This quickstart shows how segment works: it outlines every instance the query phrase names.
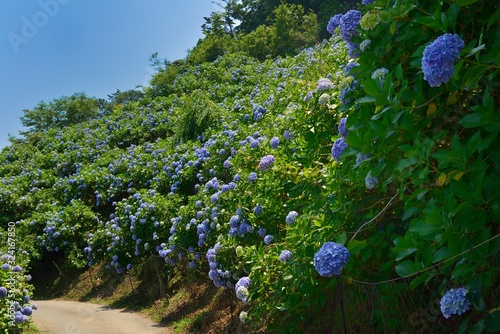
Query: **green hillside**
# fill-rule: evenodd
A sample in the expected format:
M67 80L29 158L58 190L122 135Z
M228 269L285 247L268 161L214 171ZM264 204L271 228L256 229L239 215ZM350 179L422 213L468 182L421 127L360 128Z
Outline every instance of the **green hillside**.
M0 282L0 327L6 334L24 326L29 319L29 297L34 293L28 277L29 268L50 257L64 258L73 269L102 265L121 275L140 268L152 258L162 258L165 272L182 282L193 275L231 292L242 310L238 315L247 332L265 329L272 333L343 332L349 333L494 332L500 330L499 252L500 194L499 84L500 64L500 9L497 3L484 0L407 1L363 0L363 4L332 18L327 29L329 38L311 47L303 46L295 55L288 48L275 57L261 57L243 46L280 31L279 9L274 25L249 32L210 61L198 62L209 54L208 41L224 41L231 36L208 34L185 60L173 62L155 60L158 70L143 93L127 98L115 92L113 103L99 109L94 104L85 118L44 128L40 123L0 152L0 221L2 231ZM10 316L17 310L14 328ZM308 15L303 10L297 22ZM36 119L38 113L25 115Z

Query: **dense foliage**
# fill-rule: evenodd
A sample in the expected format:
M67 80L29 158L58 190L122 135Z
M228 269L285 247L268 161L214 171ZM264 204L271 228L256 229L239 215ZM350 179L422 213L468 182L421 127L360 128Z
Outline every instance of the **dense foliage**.
M447 1L364 0L359 8L333 17L328 26L331 38L292 57L259 60L242 53L228 53L210 62L193 65L183 62L160 68L142 99L116 105L110 114L64 128L54 128L12 144L0 153L0 221L8 234L8 224L15 225L19 252L35 261L48 252L62 252L77 267L103 262L120 274L156 255L165 259L166 267L203 271L216 286L231 289L246 307L239 317L250 326L266 326L274 332L314 331L315 326L340 326L351 332L497 332L500 317L498 289L499 263L500 180L499 103L500 45L499 6L486 1L463 0Z

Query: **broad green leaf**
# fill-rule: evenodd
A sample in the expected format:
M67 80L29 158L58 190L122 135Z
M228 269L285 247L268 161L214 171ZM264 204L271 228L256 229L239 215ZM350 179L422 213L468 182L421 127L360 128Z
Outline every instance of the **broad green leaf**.
M457 5L462 6L466 6L474 3L478 1L479 0L458 0L456 1Z
M463 81L462 88L472 89L476 88L477 85L479 81L484 75L488 69L488 67L483 65L477 65L470 67L465 74L463 78Z
M415 158L407 158L398 162L395 166L395 170L400 171L419 162L419 160Z
M367 245L367 241L365 240L358 241L358 240L353 239L349 241L346 248L349 250L350 254L355 255L360 253Z
M419 263L406 260L396 266L395 267L396 272L399 276L404 277L406 277L412 275L416 273L422 269L421 265Z
M419 220L421 221L416 221L411 224L410 223L409 231L418 235L421 237L426 237L433 236L436 234L441 230L442 226L440 225L431 223L425 220Z

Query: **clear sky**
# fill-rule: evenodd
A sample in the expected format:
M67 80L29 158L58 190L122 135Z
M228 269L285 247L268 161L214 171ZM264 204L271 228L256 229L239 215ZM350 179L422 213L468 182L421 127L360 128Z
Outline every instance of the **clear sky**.
M0 149L8 145L8 133L17 136L22 127L20 120L24 109L31 109L42 100L46 101L84 91L89 96L105 98L117 89L124 90L132 89L138 85L146 86L153 69L149 66L149 57L156 51L160 59L174 60L184 58L188 49L192 48L203 35L201 29L203 17L221 9L209 0L0 0Z

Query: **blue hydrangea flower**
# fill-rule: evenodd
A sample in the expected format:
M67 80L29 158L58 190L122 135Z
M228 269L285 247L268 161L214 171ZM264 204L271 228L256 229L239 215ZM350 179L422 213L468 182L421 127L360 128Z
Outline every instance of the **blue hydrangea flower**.
M245 276L246 277L241 277L235 285L235 289L238 289L240 287L250 288L248 287L252 284L252 280L249 277Z
M231 167L231 164L229 160L225 160L223 164L223 167L227 169Z
M246 300L248 296L249 293L247 288L243 286L241 286L236 289L236 297L244 302L246 302Z
M360 152L356 154L356 164L359 164L366 160L370 158L370 154L368 153L365 154Z
M280 255L280 260L281 262L285 262L289 260L290 259L292 255L291 251L287 250L283 250Z
M454 74L454 66L455 60L459 58L459 54L464 46L464 42L457 34L445 34L440 36L433 42L424 49L422 61L422 69L424 73L424 79L428 82L431 87L437 87L444 83L448 82Z
M335 275L340 275L343 268L347 263L349 261L350 255L347 249L343 246L334 242L326 242L318 251L314 256L314 264L315 268L320 275L326 277L331 277Z
M381 68L377 69L373 72L371 77L374 79L379 81L380 87L383 87L385 80L386 77L389 72L386 68Z
M378 181L379 180L375 177L371 177L370 173L369 172L365 179L365 184L368 190L370 190L374 188Z
M0 298L5 298L7 296L8 292L6 288L2 286L1 288L0 286Z
M284 133L284 138L288 140L292 140L294 135L293 133L292 133L287 130Z
M352 61L350 62L345 66L343 70L345 75L348 75L353 68L359 66L358 62Z
M316 90L319 92L330 89L332 89L334 86L330 79L326 78L320 78L318 81Z
M253 172L249 174L248 180L251 182L255 182L257 179L257 174L254 172Z
M340 18L339 26L341 35L343 40L347 42L351 41L353 37L358 35L356 29L359 25L359 23L362 17L362 13L357 10L350 10Z
M345 138L347 136L348 132L347 128L346 127L346 122L347 118L342 118L339 123L338 128L338 130L340 135Z
M342 14L337 14L330 18L330 19L326 29L329 33L333 35L335 31L336 28L339 27L341 18L342 18Z
M259 228L258 233L260 237L264 237L266 234L266 229L264 228Z
M264 243L267 245L269 245L272 241L274 238L274 236L270 235L266 235L264 238Z
M253 210L256 215L260 215L261 213L263 208L262 205L258 205L254 207L254 210Z
M272 167L275 161L275 157L272 155L269 155L262 157L259 164L259 170L263 171L268 169Z
M362 0L362 4L364 5L368 5L374 2L374 0Z
M295 211L291 211L287 214L286 219L286 223L290 225L291 224L292 224L295 219L298 215L299 214Z
M467 298L468 289L462 288L458 288L456 289L450 289L442 298L440 302L440 308L442 313L445 318L449 318L453 314L461 315L461 314L466 312L470 307L470 302Z
M32 308L28 306L21 308L21 313L26 316L31 316L32 314Z
M270 144L271 148L276 149L278 146L280 142L280 138L278 137L273 137L272 139L271 137Z
M363 53L370 45L371 43L371 40L367 39L368 40L364 40L360 43L359 48Z
M331 152L332 156L335 161L338 161L341 154L345 149L347 147L347 143L345 143L344 137L340 137L342 138L337 139L332 146Z
M30 320L29 319L29 318L21 313L20 311L16 311L14 315L14 320L15 324L19 324L24 323Z

